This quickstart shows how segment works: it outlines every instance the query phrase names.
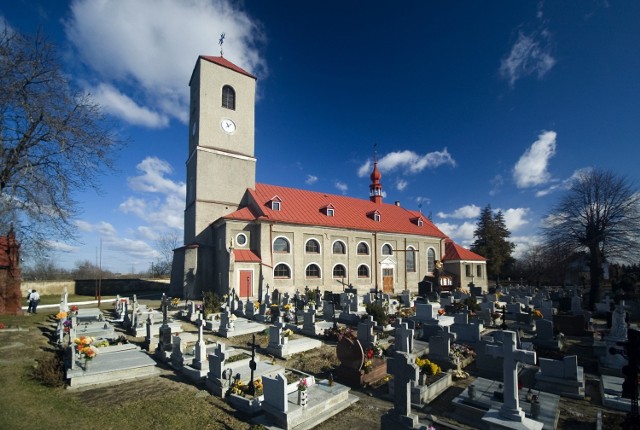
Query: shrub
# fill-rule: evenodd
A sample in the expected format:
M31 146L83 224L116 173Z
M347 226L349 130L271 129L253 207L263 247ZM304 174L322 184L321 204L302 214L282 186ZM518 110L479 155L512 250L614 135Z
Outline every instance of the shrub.
M205 316L209 314L216 313L220 312L221 308L221 304L222 304L220 296L211 291L206 291L204 294L204 312Z
M377 302L371 303L366 305L366 311L368 315L373 316L374 321L379 325L385 326L388 322L388 316L385 310L383 304Z

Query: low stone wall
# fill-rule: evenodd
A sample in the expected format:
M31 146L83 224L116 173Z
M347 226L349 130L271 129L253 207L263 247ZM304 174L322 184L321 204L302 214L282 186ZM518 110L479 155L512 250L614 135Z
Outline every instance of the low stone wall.
M62 295L66 287L69 294L75 294L75 281L71 280L67 280L63 281L22 281L21 288L23 298L26 298L28 291L34 289L41 295Z
M36 289L42 295L62 295L65 289L70 295L73 294L89 296L95 296L97 280L67 280L65 281L22 281L21 290L23 298L27 296L27 290ZM101 295L113 295L120 294L124 295L143 292L161 292L168 291L169 284L169 280L159 279L102 279L100 282L100 291Z
M131 279L103 279L100 283L100 291L101 295L117 295L115 294L127 295L135 293L152 292L163 292L168 291L169 285L169 280ZM95 295L96 289L96 280L75 280L75 294L82 295Z

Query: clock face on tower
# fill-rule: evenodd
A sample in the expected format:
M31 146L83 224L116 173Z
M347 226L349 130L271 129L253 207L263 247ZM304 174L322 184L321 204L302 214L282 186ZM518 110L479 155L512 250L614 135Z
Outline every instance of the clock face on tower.
M228 119L222 119L221 122L221 126L222 130L229 134L233 133L236 129L236 125L232 120Z

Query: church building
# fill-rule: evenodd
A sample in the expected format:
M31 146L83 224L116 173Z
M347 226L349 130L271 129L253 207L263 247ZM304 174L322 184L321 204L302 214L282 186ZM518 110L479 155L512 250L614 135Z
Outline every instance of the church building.
M377 290L396 294L406 289L417 292L419 282L425 279L442 279L442 289L475 285L487 290L486 259L456 244L421 213L383 202L381 175L374 161L368 200L345 196L256 183L256 160L254 152L256 77L222 57L199 56L190 81L190 114L186 204L184 216L184 246L174 250L170 294L187 298L200 298L205 290L223 295L234 289L239 296L257 298L267 285L282 292L306 288L339 291L350 284L362 293Z

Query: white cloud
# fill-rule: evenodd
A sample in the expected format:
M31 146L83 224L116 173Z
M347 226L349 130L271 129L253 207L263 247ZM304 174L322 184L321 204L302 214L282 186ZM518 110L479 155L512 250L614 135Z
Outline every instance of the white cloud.
M364 177L368 175L372 172L372 164L370 160L367 160L358 170L358 176L360 177Z
M51 250L64 253L70 253L77 252L80 248L76 246L70 245L69 244L57 241L47 241L47 247Z
M409 150L391 152L378 160L378 168L383 173L392 171L400 168L411 173L418 173L422 171L426 168L435 168L444 165L456 166L456 162L446 148L441 151L436 151L421 155ZM367 160L358 170L358 176L363 177L371 173L371 161Z
M551 53L550 33L544 28L529 35L519 32L518 38L507 56L501 60L500 71L501 76L509 81L509 85L513 87L518 79L531 75L537 75L538 79L542 79L546 73L548 73L555 64L556 60Z
M396 187L398 191L402 191L407 187L408 183L406 180L399 179L396 183Z
M173 173L173 169L166 161L153 157L147 157L136 166L141 175L128 178L129 187L143 196L130 196L118 206L122 212L133 214L156 228L162 226L172 229L183 230L183 215L186 189L186 185L182 182L175 182L165 176Z
M142 175L128 178L128 183L130 188L135 191L169 194L177 194L184 197L186 192L186 185L182 182L175 182L163 176L173 173L173 168L169 163L156 157L147 157L135 167Z
M556 147L556 132L552 131L545 131L539 135L538 140L533 143L530 148L528 148L515 165L513 171L513 176L518 188L524 188L544 184L550 180L550 176L547 170L549 159L555 155Z
M169 117L186 123L188 110L188 81L198 55L219 55L218 39L221 33L225 33L224 53L226 58L243 68L257 75L266 75L266 62L260 55L260 45L266 40L260 24L254 21L231 0L143 0L129 1L107 0L75 0L70 5L71 17L64 23L66 34L81 60L100 77L101 83L95 82L90 86L99 87L104 83L118 89L109 93L120 96L112 100L110 108L135 124L153 127L162 126Z
M529 208L510 208L502 211L504 218L505 224L507 228L511 233L518 230L530 222L525 218L529 212Z
M318 177L313 175L308 174L306 179L305 182L306 184L311 185L317 182L318 181Z
M342 182L338 181L335 182L335 187L343 193L341 194L346 194L348 190L348 185Z
M490 183L492 187L489 193L490 196L494 196L499 193L504 183L504 179L501 174L497 174L491 181L490 179Z
M476 224L472 222L465 222L461 224L441 223L436 223L436 225L440 230L457 243L463 246L467 247L473 242L474 232L476 228Z
M133 100L109 84L101 83L96 87L88 89L98 104L103 108L105 112L121 119L131 124L152 128L163 128L169 125L169 119L167 115L157 113L152 111L148 108L140 106Z
M452 213L437 212L437 217L445 219L447 218L464 219L477 218L480 214L482 208L472 204L461 207L457 209Z
M560 190L566 190L570 188L574 182L584 174L589 172L592 168L583 168L574 171L572 175L568 178L564 180L559 183L552 185L546 189L536 192L536 197L542 197L547 195L555 191Z
M75 223L76 226L81 232L90 233L96 232L103 236L113 237L117 235L116 229L110 223L103 221L93 224L86 221L76 220Z

